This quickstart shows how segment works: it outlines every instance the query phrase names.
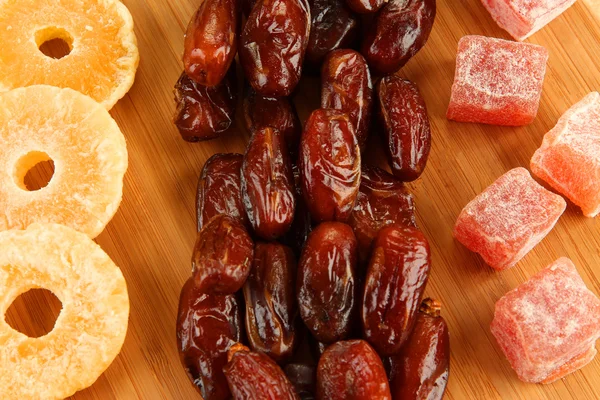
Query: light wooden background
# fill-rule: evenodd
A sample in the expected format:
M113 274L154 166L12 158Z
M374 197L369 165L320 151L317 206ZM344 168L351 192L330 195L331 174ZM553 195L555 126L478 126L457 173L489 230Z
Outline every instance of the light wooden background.
M488 330L496 300L561 255L572 258L590 289L600 294L600 219L587 219L571 204L555 229L517 266L500 274L485 265L480 259L452 239L451 230L458 213L467 202L508 169L529 164L530 157L563 112L589 92L600 88L600 27L587 4L579 2L529 41L548 47L550 56L539 115L533 124L518 129L449 122L444 118L453 79L457 40L467 33L509 38L491 19L478 0L438 0L438 17L428 44L400 73L418 84L426 101L432 123L433 145L429 164L423 177L409 187L416 197L419 224L433 245L433 268L426 294L442 300L451 335L451 372L446 399L600 399L600 356L583 370L549 386L520 383ZM134 16L141 57L136 83L128 94L111 112L127 137L130 160L122 206L106 231L96 240L121 267L127 280L131 302L130 328L121 354L94 386L75 395L73 399L199 399L179 363L175 339L175 321L180 288L190 273L190 256L196 233L194 202L197 179L205 160L215 152L243 152L248 137L239 118L232 133L211 143L191 144L182 141L170 120L173 111L172 88L182 69L180 60L184 29L200 0L124 0ZM43 312L50 300L55 315L61 305L42 292L16 300L7 320L25 332L37 333L53 324L51 313ZM308 77L302 81L295 99L302 121L319 103L318 79ZM380 160L382 153L374 136L366 159Z

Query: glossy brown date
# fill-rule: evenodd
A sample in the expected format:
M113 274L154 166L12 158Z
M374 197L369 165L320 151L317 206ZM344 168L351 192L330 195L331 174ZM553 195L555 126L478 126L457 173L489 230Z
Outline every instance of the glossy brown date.
M385 148L393 174L401 180L406 182L416 180L424 171L431 148L431 134L429 120L425 103L416 85L397 76L386 76L378 83L378 107L380 120L383 130L383 135L385 142Z
M235 62L225 77L217 86L207 87L197 83L183 72L175 87L175 100L177 108L173 120L183 139L190 142L195 142L213 139L218 137L230 127L234 119L237 99L237 81L235 73Z
M357 243L351 228L345 224L337 222L324 222L317 226L310 234L303 249L299 263L297 283L297 292L300 314L305 324L317 340L326 343L330 343L342 339L348 335L351 329L356 312L356 285L355 272L357 261Z
M372 109L372 98L373 88L370 74L367 64L362 55L354 50L341 49L330 52L323 63L321 75L321 107L341 110L348 114L352 122L359 145L363 151L368 139Z
M439 400L443 398L449 375L450 344L448 330L445 320L440 315L441 303L431 299L425 299L417 315L413 332L400 354L392 357L391 389L395 399Z
M310 32L310 12L306 0L258 0L252 9L242 33L239 52L242 65L247 79L254 89L263 96L272 97L289 96L296 86L301 76L302 66Z
M361 158L360 151L351 121L348 115L338 110L326 109L320 109L313 112L307 121L301 141L299 163L301 174L303 195L314 222L331 221L331 220L344 221L349 218L355 203L360 182L360 172Z
M241 23L241 16L237 0L204 0L189 23L185 37L184 44L183 62L187 75L201 85L210 86L216 86L222 81L230 67L236 54Z
M270 243L258 242L255 247L254 259L250 273L243 289L246 306L246 317L245 321L248 340L252 349L266 354L278 362L283 361L291 357L298 343L296 328L298 314L295 295L296 261L291 249L286 246L274 242Z
M228 356L229 361L223 370L230 388L233 400L249 400L253 399L270 400L300 400L296 394L293 386L287 378L282 370L273 360L263 353L249 351L248 347L238 344L231 346Z
M346 0L346 3L351 10L359 14L369 14L377 12L383 5L387 3L387 0Z
M322 400L392 400L386 374L381 359L369 344L362 340L350 340L335 343L327 348L319 361L317 373L317 399Z
M242 186L242 194L247 216L256 234L267 240L272 240L284 234L289 230L294 218L296 201L294 183L289 156L282 134L273 128L262 128L254 132L247 146L242 166L241 180Z
M330 51L341 48L351 48L358 36L359 30L359 18L350 11L343 0L308 0L310 5L311 23L311 30L305 59L307 65L314 69L319 69L325 57Z
M380 75L392 74L402 67L424 46L428 39L434 23L436 12L436 0L390 0L386 5L382 7L372 24L367 30L361 46L361 52L365 57L373 73Z
M298 363L291 363L284 366L284 371L287 377L294 387L297 394L303 400L315 400L314 394L316 390L316 366Z
M387 172L379 168L363 165L361 175L361 183L356 203L348 223L353 229L359 245L359 257L361 262L367 261L370 255L372 243L380 230L385 226L395 223L416 227L414 196L404 188L404 184Z
M382 228L374 242L363 293L361 312L364 336L381 356L389 356L398 353L412 331L417 311L421 302L430 270L430 253L428 241L418 229L394 224Z
M198 234L192 257L192 275L199 290L208 293L232 294L242 288L250 271L254 253L254 244L243 225L237 219L221 214L211 219Z
M223 370L227 362L227 352L232 345L241 340L242 324L240 308L235 295L213 295L202 293L196 286L193 278L189 278L181 290L176 330L178 346L181 362L190 379L200 393L204 400L222 400L229 399L230 393Z
M301 124L294 105L287 97L273 98L265 97L255 92L251 87L247 87L243 104L245 124L247 129L252 133L262 128L269 127L276 129L282 133L285 140L288 151L293 161L296 159L302 130Z
M242 154L228 153L229 154L220 153L214 155L207 160L202 170L198 183L196 201L198 232L212 218L220 214L224 214L238 219L244 223L244 225L249 226L244 206L242 201L241 188L241 169L243 158Z
M294 216L294 220L290 229L281 239L282 243L287 245L293 249L295 254L299 257L302 249L307 238L312 229L312 224L310 214L303 197L302 190L300 170L297 164L292 164L292 171L295 183L296 195L296 211Z

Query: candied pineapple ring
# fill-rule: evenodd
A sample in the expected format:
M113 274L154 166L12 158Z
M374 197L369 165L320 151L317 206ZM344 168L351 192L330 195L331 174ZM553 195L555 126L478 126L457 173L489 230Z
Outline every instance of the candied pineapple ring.
M63 307L52 331L46 335L38 338L31 338L13 329L5 322L5 318L0 318L0 386L3 399L62 399L93 384L120 352L126 335L129 311L129 302L126 284L121 271L101 248L85 235L66 227L54 224L35 224L23 231L15 230L0 232L0 316L4 316L11 303L21 294L33 288L44 288L53 292L61 301Z
M33 223L58 223L82 232L93 238L101 232L113 216L121 202L123 179L128 163L125 139L116 123L105 109L89 97L70 89L64 89L43 85L38 85L0 93L0 231L15 228L23 229ZM25 175L38 161L53 159L55 169L54 174L46 187L36 191L28 191L24 182Z
M46 84L59 87L68 87L88 95L109 109L131 89L139 60L136 38L133 29L133 20L127 8L117 0L2 0L0 8L0 92L22 87L39 84ZM62 39L70 48L69 54L59 59L46 56L40 49L44 43L54 39Z

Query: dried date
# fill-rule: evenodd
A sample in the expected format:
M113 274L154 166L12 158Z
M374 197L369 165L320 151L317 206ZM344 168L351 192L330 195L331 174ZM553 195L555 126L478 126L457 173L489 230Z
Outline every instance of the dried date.
M273 128L263 128L254 132L247 146L242 166L241 180L243 200L248 218L256 234L265 239L272 240L284 234L289 230L294 218L296 200L294 183L289 156L282 134Z
M214 155L207 160L204 166L199 179L196 198L197 220L198 232L212 218L220 214L224 214L240 220L247 226L249 226L244 206L242 201L241 188L241 169L243 158L242 154L236 154L232 153L226 154L221 153Z
M198 289L207 293L231 294L241 289L249 273L254 253L254 244L243 225L237 219L221 214L211 219L198 234L192 257L192 273Z
M228 355L229 361L223 370L230 388L232 396L234 400L251 400L255 399L268 400L299 400L294 390L293 386L287 378L282 370L273 360L263 353L256 352L252 352L246 347L237 343L231 347Z
M337 222L324 222L316 227L310 234L303 249L299 263L297 283L297 292L300 314L305 324L317 340L326 343L330 343L342 339L348 335L351 329L356 312L356 283L355 272L357 261L357 243L351 228L347 225Z
M310 11L306 0L258 0L252 9L242 33L239 52L242 65L247 79L254 89L263 96L272 97L288 96L293 91L300 79L304 57L310 33Z
M341 48L351 48L358 36L359 26L359 18L350 11L343 0L308 0L310 5L311 23L311 30L307 49L305 59L308 66L314 69L319 69L328 52Z
M415 181L423 172L427 162L431 147L431 134L429 120L425 103L416 85L397 76L386 76L378 83L378 105L380 121L383 129L385 144L385 148L393 174L403 181Z
M424 235L416 228L395 224L382 228L374 242L363 293L361 312L364 336L381 356L389 356L398 353L412 331L417 313L428 278L430 267L430 254L429 245Z
M381 360L377 354L368 343L362 340L350 340L335 343L327 348L319 361L317 372L317 399L322 400L392 400L386 373Z
M300 167L304 199L314 222L331 221L331 220L344 221L349 218L355 203L360 182L360 173L361 157L359 148L352 124L348 115L338 110L326 109L320 109L313 112L307 121L301 141L300 154Z
M307 364L291 363L284 366L284 371L287 377L294 387L296 392L301 400L315 400L314 394L316 390L316 366Z
M202 85L209 86L216 86L222 81L230 67L236 54L241 23L241 17L237 0L204 0L189 23L185 37L183 59L185 70L188 76Z
M247 129L252 133L260 129L267 127L271 127L276 129L282 133L285 140L288 151L294 161L297 155L300 139L302 132L302 127L294 105L287 97L273 98L265 97L256 93L251 87L247 87L243 104L245 124Z
M321 75L321 107L341 110L348 114L352 122L359 145L363 151L368 139L372 108L372 98L373 88L368 66L362 55L353 50L341 49L330 52L324 60Z
M216 138L225 132L231 125L234 119L237 100L237 79L235 73L235 63L233 63L225 78L216 86L210 88L193 81L184 71L180 77L175 87L175 100L177 108L173 120L183 139L190 142L204 141Z
M246 306L246 317L245 321L248 340L253 350L262 352L279 362L283 361L291 357L298 343L298 336L296 330L297 316L298 314L295 295L296 261L291 249L286 246L276 243L264 243L260 242L256 244L252 268L243 289Z
M240 341L243 328L240 309L237 299L234 295L212 295L201 292L196 286L193 278L189 278L183 287L181 293L176 327L178 348L182 365L204 400L224 400L229 399L230 393L223 370L227 362L227 352L232 345Z
M367 261L370 255L372 243L380 230L385 226L395 223L416 227L414 198L412 194L408 193L402 182L382 169L363 165L361 173L361 183L356 203L348 223L353 229L359 245L359 257L361 262Z
M425 299L417 315L413 332L400 354L392 357L391 389L395 399L441 400L444 395L449 375L450 344L448 330L445 320L440 315L440 303L431 299Z
M390 0L386 5L382 7L372 24L367 30L361 46L361 52L365 57L373 73L381 75L392 74L402 67L424 46L428 39L434 23L436 12L436 0Z

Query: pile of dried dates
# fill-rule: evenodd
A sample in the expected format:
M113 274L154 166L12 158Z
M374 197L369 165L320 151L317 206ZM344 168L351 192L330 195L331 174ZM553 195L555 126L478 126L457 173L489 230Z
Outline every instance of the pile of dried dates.
M242 110L246 127L253 134L244 154L214 154L203 167L197 190L198 234L192 257L192 275L182 288L177 323L177 342L183 366L204 400L237 399L442 399L449 375L449 336L437 300L423 299L431 262L429 243L416 225L413 197L402 184L416 179L423 173L430 150L431 136L426 107L416 85L393 74L424 46L434 23L436 8L434 0L287 0L204 0L187 28L183 58L185 69L175 87L177 109L174 121L184 140L195 142L218 137L228 130L235 119L238 90L235 58L237 53L246 81ZM304 71L321 73L321 106L302 124L290 99ZM392 174L361 162L374 123L381 132Z

